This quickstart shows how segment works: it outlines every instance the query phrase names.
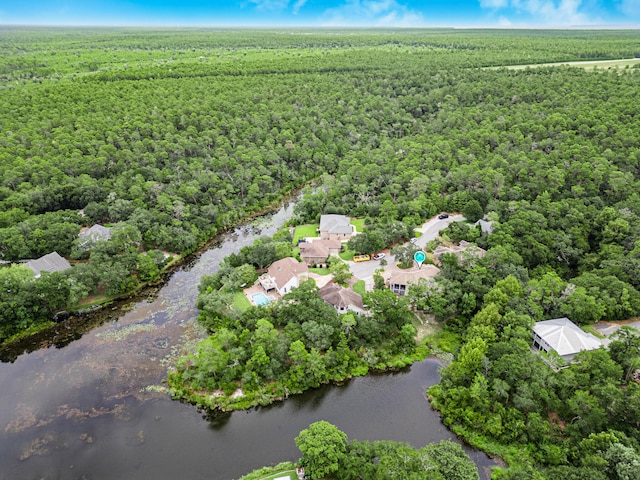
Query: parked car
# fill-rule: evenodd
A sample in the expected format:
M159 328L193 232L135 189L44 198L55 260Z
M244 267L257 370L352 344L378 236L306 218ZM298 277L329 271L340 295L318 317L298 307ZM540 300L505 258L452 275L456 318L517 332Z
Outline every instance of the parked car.
M368 261L372 258L368 255L356 255L353 257L353 261L356 262L361 262Z
M445 219L449 218L449 214L445 213L438 215L438 219Z
M373 256L373 260L380 260L386 256L385 253L378 253Z

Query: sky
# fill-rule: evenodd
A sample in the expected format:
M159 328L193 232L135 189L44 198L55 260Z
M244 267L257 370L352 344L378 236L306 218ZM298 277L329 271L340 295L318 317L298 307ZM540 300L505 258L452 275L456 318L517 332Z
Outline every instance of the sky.
M610 28L623 27L640 27L640 0L356 0L55 0L0 0L0 25L95 25L138 26L229 26L266 27L289 26L324 27L494 27L515 28L530 27L551 28L585 26Z

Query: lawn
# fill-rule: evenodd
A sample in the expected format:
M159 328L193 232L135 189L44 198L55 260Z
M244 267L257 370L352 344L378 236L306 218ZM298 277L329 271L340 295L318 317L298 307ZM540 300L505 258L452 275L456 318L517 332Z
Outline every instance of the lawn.
M246 295L241 291L234 293L233 298L233 308L239 312L243 312L252 306Z
M353 284L353 290L357 293L361 295L365 294L365 281L363 280L359 280Z
M363 232L364 230L364 223L365 219L351 219L350 224L354 226L355 226L357 232Z
M303 225L296 226L293 238L293 244L297 245L299 239L302 239L308 237L316 237L319 235L317 230L320 226L316 224L307 224Z
M340 251L339 255L341 259L345 261L349 261L352 260L355 254L354 252L347 250L345 250L341 252Z
M309 268L309 272L314 273L320 275L328 275L331 273L329 269L327 268Z

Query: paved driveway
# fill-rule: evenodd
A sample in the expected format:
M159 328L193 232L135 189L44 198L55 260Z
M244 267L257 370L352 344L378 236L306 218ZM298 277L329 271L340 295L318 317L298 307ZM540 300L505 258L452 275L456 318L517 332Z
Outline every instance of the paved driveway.
M347 262L349 265L351 273L357 278L365 281L365 288L368 290L373 290L373 276L375 271L380 268L388 269L395 264L395 257L390 254L388 250L383 250L386 254L385 260L387 261L387 267L380 267L381 260L372 260L357 263L352 261ZM424 248L428 242L438 237L440 231L447 227L451 222L458 221L463 221L466 219L461 215L453 215L448 218L440 220L436 216L419 227L415 229L423 234L413 242L421 248Z
M461 215L453 215L446 219L439 219L435 217L431 219L415 230L422 232L422 235L413 242L421 248L424 248L428 242L437 238L440 231L446 228L450 223L455 222L465 221L465 218Z

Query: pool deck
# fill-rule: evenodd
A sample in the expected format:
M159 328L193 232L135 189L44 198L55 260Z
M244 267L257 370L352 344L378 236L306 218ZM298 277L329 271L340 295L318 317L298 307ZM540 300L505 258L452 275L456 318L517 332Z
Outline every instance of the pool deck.
M274 290L268 293L264 291L264 290L258 281L257 283L248 288L244 290L244 293L252 305L257 306L261 305L256 304L252 296L257 293L261 293L267 296L270 301L274 301L268 297L274 297L277 301L281 298L279 294Z

